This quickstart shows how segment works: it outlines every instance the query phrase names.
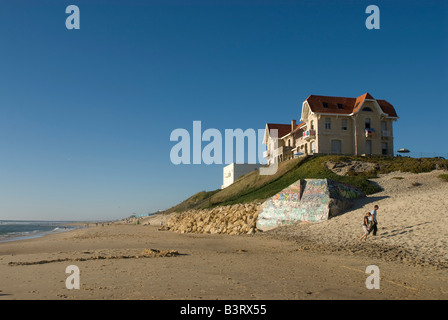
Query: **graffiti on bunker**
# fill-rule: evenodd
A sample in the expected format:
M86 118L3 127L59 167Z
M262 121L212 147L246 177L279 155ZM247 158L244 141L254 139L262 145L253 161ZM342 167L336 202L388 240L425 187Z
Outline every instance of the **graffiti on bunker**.
M362 192L355 187L333 181L326 179L308 179L304 180L300 180L278 193L264 202L261 207L257 222L257 227L264 228L276 227L279 225L291 224L302 221L313 222L319 222L329 219L330 207L331 198L342 199L355 199L363 196Z
M294 183L272 197L273 202L279 202L288 201L297 202L300 200L300 196L302 188L302 184L300 179L298 181Z

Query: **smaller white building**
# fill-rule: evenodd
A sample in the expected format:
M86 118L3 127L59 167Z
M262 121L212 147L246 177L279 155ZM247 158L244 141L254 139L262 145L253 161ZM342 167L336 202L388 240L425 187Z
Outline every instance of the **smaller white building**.
M223 184L221 188L223 189L234 183L237 179L243 175L251 172L263 166L263 164L242 164L232 163L223 168Z

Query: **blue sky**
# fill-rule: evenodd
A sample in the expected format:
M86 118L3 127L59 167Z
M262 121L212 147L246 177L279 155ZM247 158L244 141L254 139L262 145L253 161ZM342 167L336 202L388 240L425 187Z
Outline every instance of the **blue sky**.
M266 122L286 123L300 118L301 104L311 94L355 97L367 92L394 105L400 118L394 127L395 150L404 147L421 154L448 155L446 126L448 89L448 3L444 1L235 1L79 1L7 1L0 2L0 219L49 219L68 220L124 218L132 213L145 213L170 207L201 190L213 190L222 186L222 165L172 165L169 152L176 142L170 142L170 133L177 128L184 128L191 132L194 120L202 121L202 129L263 129ZM366 6L376 4L380 10L380 30L368 30L365 26ZM80 30L67 30L65 8L73 3L80 8Z

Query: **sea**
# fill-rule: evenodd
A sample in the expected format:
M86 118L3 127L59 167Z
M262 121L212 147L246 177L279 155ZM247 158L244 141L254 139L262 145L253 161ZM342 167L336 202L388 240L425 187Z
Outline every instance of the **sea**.
M77 221L49 221L15 220L0 220L0 242L14 241L19 240L34 238L43 236L47 234L63 232L73 230L82 226L72 225Z

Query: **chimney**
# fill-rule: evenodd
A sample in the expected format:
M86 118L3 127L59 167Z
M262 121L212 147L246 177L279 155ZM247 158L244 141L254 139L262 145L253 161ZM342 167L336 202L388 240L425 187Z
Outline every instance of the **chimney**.
M296 120L292 120L291 123L291 131L292 131L297 127Z

